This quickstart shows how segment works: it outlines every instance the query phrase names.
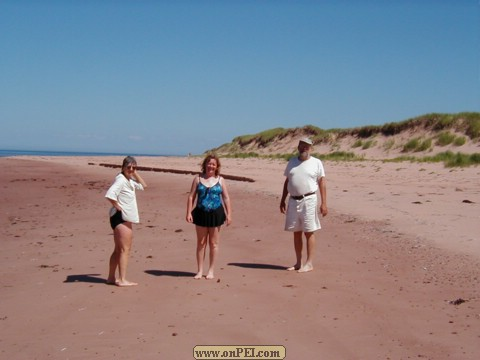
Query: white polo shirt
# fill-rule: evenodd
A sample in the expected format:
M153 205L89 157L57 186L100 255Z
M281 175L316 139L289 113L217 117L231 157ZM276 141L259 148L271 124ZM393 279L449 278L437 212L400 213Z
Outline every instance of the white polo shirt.
M144 190L143 186L139 183L131 179L128 179L121 173L116 176L113 184L111 186L104 197L117 201L122 209L122 216L123 220L134 223L138 223L140 222L136 199L135 190ZM110 210L110 217L115 213L115 208Z
M325 171L321 160L314 157L310 156L308 160L302 161L297 157L290 159L285 170L284 175L289 179L287 188L288 192L291 196L300 196L309 193L318 191L318 179L325 176Z

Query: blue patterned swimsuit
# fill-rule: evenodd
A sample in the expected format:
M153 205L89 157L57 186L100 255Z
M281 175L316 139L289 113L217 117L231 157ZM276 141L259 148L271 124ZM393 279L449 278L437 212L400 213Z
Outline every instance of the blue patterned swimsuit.
M197 203L195 208L192 212L193 220L194 224L206 227L216 227L221 225L226 221L226 217L222 201L222 188L220 180L214 185L210 187L205 186L200 180L197 186Z
M219 180L216 184L210 187L205 186L203 183L199 182L197 189L198 201L198 207L203 210L209 212L207 211L212 211L222 206L221 196L222 192L222 188Z

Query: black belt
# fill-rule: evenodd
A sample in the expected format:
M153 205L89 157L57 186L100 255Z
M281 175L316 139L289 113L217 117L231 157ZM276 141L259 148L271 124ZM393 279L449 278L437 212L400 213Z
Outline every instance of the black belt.
M317 192L313 191L315 192L311 192L303 195L297 196L292 196L290 197L296 200L300 200L308 196L314 195Z

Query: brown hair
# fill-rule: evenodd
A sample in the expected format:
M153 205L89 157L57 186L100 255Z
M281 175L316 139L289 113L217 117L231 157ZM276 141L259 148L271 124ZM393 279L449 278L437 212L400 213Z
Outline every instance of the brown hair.
M137 166L137 162L135 158L131 156L128 156L124 158L122 166L122 170L131 165Z
M202 173L205 173L206 171L206 167L208 162L213 159L216 160L217 166L216 170L215 171L215 176L217 176L220 174L220 170L221 166L220 160L218 156L214 154L208 154L203 161L201 165L201 169Z

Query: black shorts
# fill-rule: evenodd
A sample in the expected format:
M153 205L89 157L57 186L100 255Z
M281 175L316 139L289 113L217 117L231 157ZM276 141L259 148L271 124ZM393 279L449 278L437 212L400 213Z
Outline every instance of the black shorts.
M223 206L221 206L215 210L209 211L205 211L197 207L192 211L193 223L196 225L204 227L217 227L223 225L226 219L226 215Z
M127 221L123 220L121 211L119 211L117 210L114 215L113 214L110 218L110 224L112 229L115 229L116 225L117 227L118 225L126 222Z

